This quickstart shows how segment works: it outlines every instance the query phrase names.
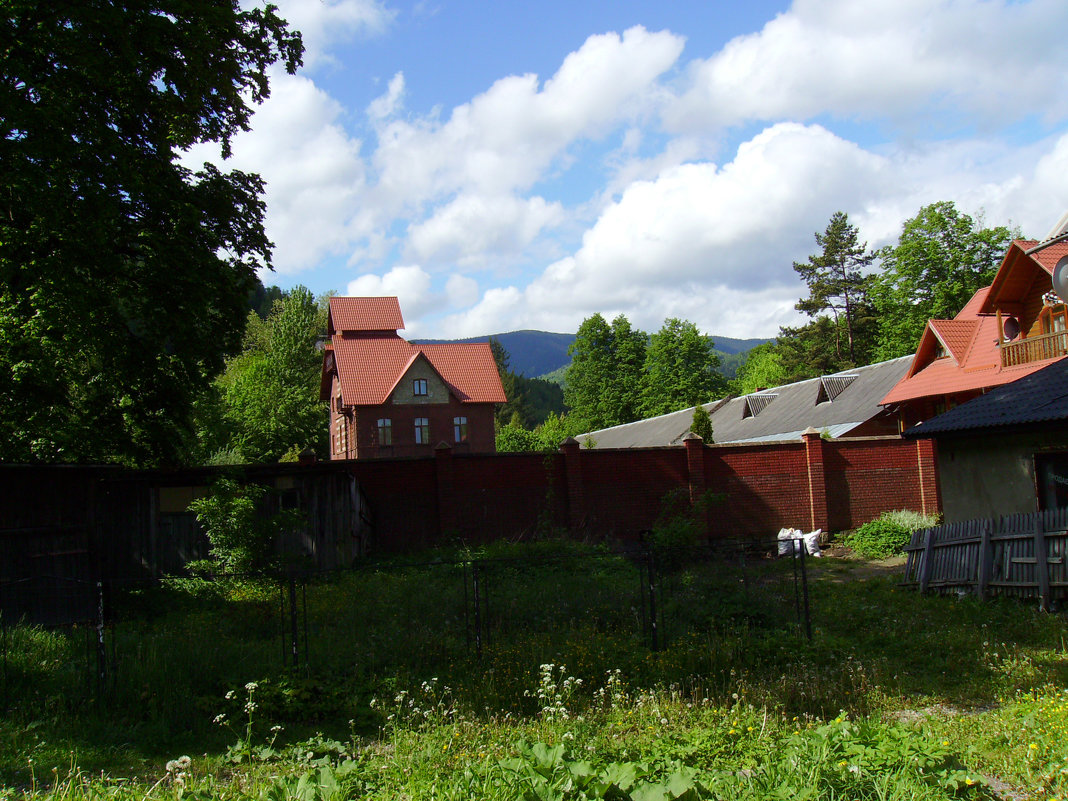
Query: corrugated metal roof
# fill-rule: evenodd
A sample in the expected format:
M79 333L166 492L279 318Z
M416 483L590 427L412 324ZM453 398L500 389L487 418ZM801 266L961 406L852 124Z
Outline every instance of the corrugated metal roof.
M905 432L905 436L909 438L972 433L986 429L1068 420L1068 359L1050 364L1015 381L998 387L943 414L923 422Z
M331 297L329 301L329 334L349 332L389 331L395 332L405 328L397 297Z
M907 370L912 357L901 358L820 378L811 379L770 389L764 392L705 404L713 425L714 439L717 444L799 439L802 432L810 426L838 437L886 413L879 405L879 401ZM577 437L581 442L592 436L598 448L652 447L679 444L692 423L693 409L689 408L650 419L592 432ZM845 378L855 376L831 403L817 403L823 381ZM773 395L775 400L765 403L759 415L744 416L751 398Z

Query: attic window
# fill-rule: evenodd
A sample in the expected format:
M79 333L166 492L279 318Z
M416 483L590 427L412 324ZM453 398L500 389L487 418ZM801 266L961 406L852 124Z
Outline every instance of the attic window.
M413 395L418 396L424 396L428 395L428 385L426 379L415 379L413 382Z
M746 396L742 419L757 416L773 400L778 397L777 393L768 393L766 394L754 394Z
M816 405L827 402L833 402L857 377L857 375L838 375L836 376L827 376L821 377L816 401Z

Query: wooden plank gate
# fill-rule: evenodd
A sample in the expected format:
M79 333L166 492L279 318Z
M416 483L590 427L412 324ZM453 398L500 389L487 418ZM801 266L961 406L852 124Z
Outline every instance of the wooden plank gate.
M922 591L973 593L983 598L998 594L1039 598L1041 608L1048 610L1054 602L1068 598L1068 508L1059 508L1033 513L959 522L916 531L905 549L907 559L903 584L917 587Z

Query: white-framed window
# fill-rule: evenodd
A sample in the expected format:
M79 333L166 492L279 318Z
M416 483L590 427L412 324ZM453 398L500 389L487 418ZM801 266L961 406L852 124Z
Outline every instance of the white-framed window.
M467 418L464 416L459 416L453 418L454 434L454 441L457 443L466 442L468 437Z
M415 418L415 442L418 444L428 444L430 436L429 429L429 419L424 417Z
M428 396L428 384L426 379L414 379L413 384L413 395L418 396Z
M378 444L382 446L392 445L392 422L390 418L381 418L377 420Z

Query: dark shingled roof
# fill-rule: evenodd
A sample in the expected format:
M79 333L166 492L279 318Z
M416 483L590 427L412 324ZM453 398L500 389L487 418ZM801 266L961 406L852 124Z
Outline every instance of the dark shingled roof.
M1011 383L1000 386L943 414L923 422L903 432L905 437L912 438L961 435L987 429L1026 426L1055 421L1068 421L1068 360L1061 360Z

